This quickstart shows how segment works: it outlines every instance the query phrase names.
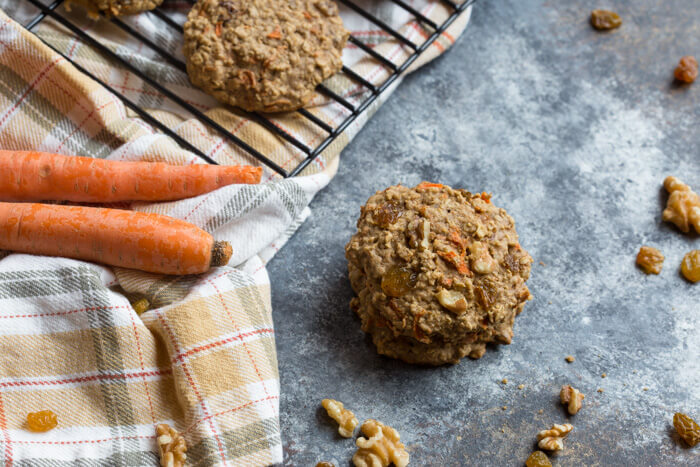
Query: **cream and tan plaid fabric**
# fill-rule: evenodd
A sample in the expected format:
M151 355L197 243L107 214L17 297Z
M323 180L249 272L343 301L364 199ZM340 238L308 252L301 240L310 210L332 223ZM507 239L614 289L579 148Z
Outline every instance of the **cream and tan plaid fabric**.
M188 443L188 465L264 465L283 462L279 424L279 385L266 263L308 215L308 201L334 176L338 154L389 94L385 94L307 169L304 176L285 180L266 170L265 183L258 186L232 186L193 199L169 203L120 205L116 207L162 213L187 220L232 243L235 253L230 265L200 276L168 277L64 259L4 253L0 262L0 457L3 465L51 466L74 465L157 465L154 425L165 421L183 433ZM91 80L11 19L25 20L35 13L20 0L0 0L0 79L0 149L29 149L121 160L157 160L180 164L200 163L198 159L136 117L116 97ZM219 163L255 162L128 72L124 71L48 20L35 30L38 36L143 107ZM92 20L78 9L70 13L77 24L182 97L287 169L303 160L304 154L229 108L225 109L191 86L183 74L103 20ZM342 15L349 29L399 64L409 52L367 22L343 9ZM182 41L149 13L126 19L131 25L149 33L160 46L178 54ZM419 43L426 34L393 4L368 0L365 5ZM387 71L348 46L343 61L368 80L380 84ZM313 147L324 134L293 113L279 118L277 124ZM48 433L32 433L26 427L26 413L50 408L58 415L59 427ZM467 12L415 64L419 66L448 48L469 22ZM329 125L337 125L346 115L344 108L318 97L311 111ZM353 83L338 75L326 84L355 104L365 97ZM448 14L439 1L417 0L408 2L437 22ZM140 316L135 313L129 300L145 296L155 307ZM168 2L168 14L181 22L190 3Z

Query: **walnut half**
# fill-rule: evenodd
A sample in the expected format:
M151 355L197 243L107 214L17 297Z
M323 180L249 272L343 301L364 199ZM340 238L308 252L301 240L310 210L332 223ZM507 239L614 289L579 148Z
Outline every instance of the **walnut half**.
M582 400L586 397L581 392L569 385L563 385L560 392L560 399L562 404L567 405L568 414L572 415L576 414L582 407Z
M681 231L685 233L689 232L691 225L700 234L700 197L685 184L675 177L669 176L664 181L664 186L670 195L667 204L662 216L663 220L674 223Z
M326 410L329 416L339 424L338 431L340 435L346 438L352 437L353 431L359 422L351 410L345 409L343 404L341 402L331 399L322 399L322 405Z
M572 424L554 424L551 429L541 431L537 434L538 446L541 449L551 451L563 450L563 438L567 436L573 429Z
M160 454L161 461L160 463L161 467L183 467L185 463L187 450L186 443L182 435L172 428L167 424L159 424L156 428L157 442Z
M405 448L404 444L400 442L400 436L398 432L392 428L384 425L380 422L371 419L364 422L361 428L362 432L367 438L360 437L356 440L356 444L359 448L352 458L355 467L387 467L393 463L397 467L405 467L409 462L409 455Z

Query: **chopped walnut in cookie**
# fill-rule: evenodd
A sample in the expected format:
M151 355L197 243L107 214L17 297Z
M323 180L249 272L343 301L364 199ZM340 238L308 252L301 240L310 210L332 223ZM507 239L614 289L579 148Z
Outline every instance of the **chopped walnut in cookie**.
M669 176L664 181L664 186L669 193L669 197L666 208L663 212L662 220L673 223L683 232L687 234L692 226L696 232L700 233L700 197L685 184L675 177Z
M538 444L538 448L550 451L557 451L563 449L563 438L567 436L573 429L572 424L554 424L551 429L541 431L537 434Z
M664 259L664 255L657 249L649 246L642 246L640 249L636 258L636 264L647 274L659 274L662 269Z
M183 467L185 464L187 447L184 439L181 434L167 424L159 424L156 428L157 442L160 454L161 461L160 463L161 467Z
M576 389L569 385L563 385L560 392L560 399L562 404L567 405L567 410L570 415L574 415L581 409L582 405L582 401L586 396L580 392Z
M344 406L341 402L331 399L324 399L321 404L326 410L329 416L339 424L338 431L340 435L346 438L352 437L353 432L359 421L351 411L344 408Z
M397 467L405 467L409 462L409 455L405 448L404 444L400 442L400 435L396 430L377 421L371 419L364 422L361 427L362 433L368 438L360 437L356 440L356 444L359 448L352 458L355 467L387 467L393 463Z
M471 261L472 269L479 274L486 275L491 273L497 268L498 264L489 253L489 250L487 245L479 241L476 241L471 244L469 248L471 255Z
M459 315L467 311L467 303L466 299L462 293L451 290L441 289L436 295L436 297L442 306L458 315Z

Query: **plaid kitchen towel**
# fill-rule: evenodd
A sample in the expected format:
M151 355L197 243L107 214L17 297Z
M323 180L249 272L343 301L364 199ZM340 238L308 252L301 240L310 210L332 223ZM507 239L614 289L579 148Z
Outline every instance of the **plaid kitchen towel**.
M283 180L267 169L263 185L231 186L193 199L159 204L124 204L117 207L165 214L192 222L233 245L235 253L230 265L199 276L171 277L97 265L74 260L4 253L0 262L0 457L4 465L60 466L65 465L157 465L154 425L165 422L183 433L188 444L188 465L264 465L283 462L279 425L279 385L266 263L309 214L307 203L334 175L341 150L397 85L399 80L299 177ZM14 21L24 21L36 14L24 1L0 0L0 79L0 149L29 149L121 160L144 160L188 164L201 162L130 112L119 99L90 79ZM109 22L89 18L80 9L67 13L78 26L150 75L286 169L295 166L305 155L232 109L223 108L189 84L186 76ZM45 20L35 31L40 38L128 97L221 164L255 162L129 72L118 67L54 23ZM398 63L408 57L408 50L353 12L341 10L346 26L378 51ZM155 15L148 13L123 19L165 49L179 55L182 38L162 24ZM393 3L366 0L363 5L419 43L426 33ZM377 84L387 77L386 70L349 44L343 61L367 80ZM313 147L324 135L294 114L277 117L277 125ZM463 32L469 17L468 9L414 65L414 69L441 53ZM59 427L46 433L32 433L26 427L26 413L50 408L58 415ZM345 109L318 96L310 111L333 127L346 116ZM353 103L367 96L350 81L338 75L326 84ZM440 0L406 1L438 23L448 15ZM182 21L190 2L166 2L166 11L175 21ZM148 298L153 308L138 316L129 302L141 297Z

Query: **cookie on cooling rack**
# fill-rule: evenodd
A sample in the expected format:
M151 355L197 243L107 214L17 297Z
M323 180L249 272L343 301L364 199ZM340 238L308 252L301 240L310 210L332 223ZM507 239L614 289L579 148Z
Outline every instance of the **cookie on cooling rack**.
M220 101L249 111L278 112L298 109L310 101L318 84L342 68L341 54L349 35L343 26L336 4L330 0L199 0L191 10L184 28L184 54L187 60L187 69L191 82Z
M159 6L163 0L69 0L68 4L77 4L83 6L91 13L102 13L113 16L137 14L144 11L151 10Z
M510 344L514 320L531 296L525 282L529 277L532 257L520 246L513 219L504 210L493 205L487 194L473 194L438 184L423 183L415 187L393 186L372 196L362 208L357 231L346 246L350 280L357 297L352 299L351 308L360 316L363 331L370 334L379 353L411 363L435 365L458 362L463 357L481 358L488 342Z

